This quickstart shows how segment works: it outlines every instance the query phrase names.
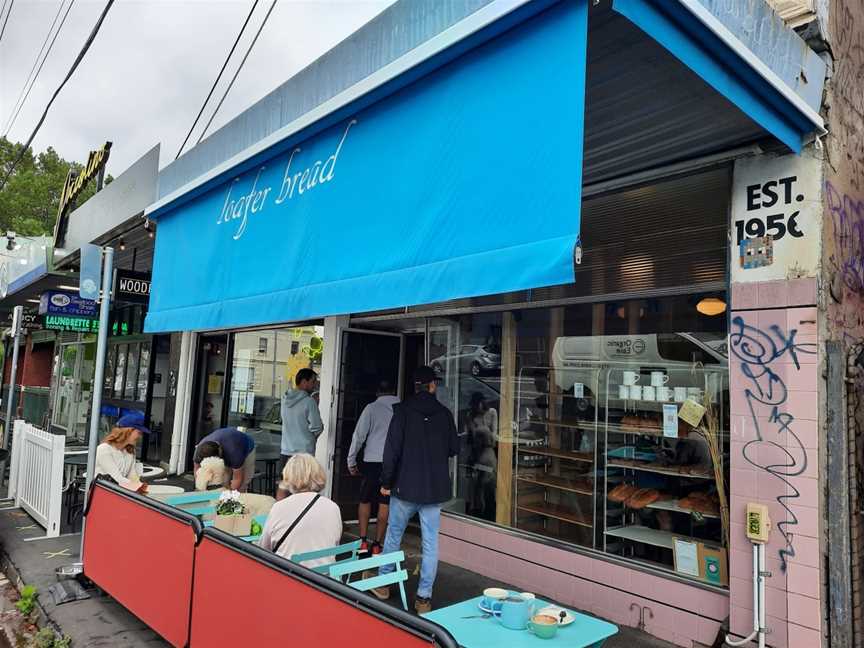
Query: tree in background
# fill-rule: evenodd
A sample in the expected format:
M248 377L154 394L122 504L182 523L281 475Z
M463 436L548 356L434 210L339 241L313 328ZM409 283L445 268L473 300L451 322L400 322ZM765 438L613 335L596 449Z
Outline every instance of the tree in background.
M36 236L53 234L59 203L60 194L70 168L77 172L83 170L83 163L69 162L60 157L53 148L48 147L45 151L34 156L32 149L27 150L0 194L0 235L10 230L24 236ZM0 171L4 176L22 148L22 143L13 143L4 137L0 137ZM92 180L78 197L77 204L81 205L95 193L96 183ZM106 175L105 185L113 179L110 175Z

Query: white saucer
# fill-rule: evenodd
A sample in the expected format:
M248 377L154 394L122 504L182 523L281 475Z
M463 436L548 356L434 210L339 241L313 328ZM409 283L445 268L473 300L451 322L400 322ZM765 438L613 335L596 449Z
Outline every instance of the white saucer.
M550 616L554 616L556 619L560 619L560 612L564 611L566 614L564 620L560 622L560 626L566 626L573 623L575 621L575 617L566 610L556 606L548 606L536 612L535 614L546 614Z
M481 600L478 604L478 608L483 612L487 614L493 614L492 610L483 606L482 599Z

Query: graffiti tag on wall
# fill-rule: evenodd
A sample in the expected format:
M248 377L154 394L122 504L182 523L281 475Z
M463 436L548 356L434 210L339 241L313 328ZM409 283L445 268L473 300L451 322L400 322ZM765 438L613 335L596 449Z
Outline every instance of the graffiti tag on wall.
M800 493L790 479L804 473L807 467L807 453L803 443L793 429L795 418L786 408L789 395L786 383L778 373L779 363L791 361L796 370L800 370L799 355L817 353L816 344L796 342L797 329L786 331L775 325L766 330L747 324L741 316L734 316L730 336L730 347L734 357L740 364L738 369L745 385L745 398L756 436L744 445L743 454L746 461L786 485L785 494L778 496L777 501L787 511L788 519L777 523L776 527L783 539L784 546L779 552L782 568L785 572L788 557L795 557L792 532L788 528L798 523L798 519L790 507L790 501L800 497ZM778 449L781 460L771 462L760 460L760 450L767 447Z

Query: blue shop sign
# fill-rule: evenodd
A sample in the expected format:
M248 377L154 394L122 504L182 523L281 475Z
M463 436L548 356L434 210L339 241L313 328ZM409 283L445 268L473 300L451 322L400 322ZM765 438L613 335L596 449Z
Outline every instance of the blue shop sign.
M72 316L80 318L94 318L98 316L98 305L96 301L83 299L75 293L62 291L47 291L41 294L39 309L39 314L46 315L59 315Z

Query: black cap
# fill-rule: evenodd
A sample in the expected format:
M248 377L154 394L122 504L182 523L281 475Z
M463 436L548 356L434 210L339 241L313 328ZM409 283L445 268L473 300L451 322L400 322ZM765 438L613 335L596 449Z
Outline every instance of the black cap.
M436 381L436 374L432 368L427 366L419 366L414 373L414 381L415 385L427 385Z

